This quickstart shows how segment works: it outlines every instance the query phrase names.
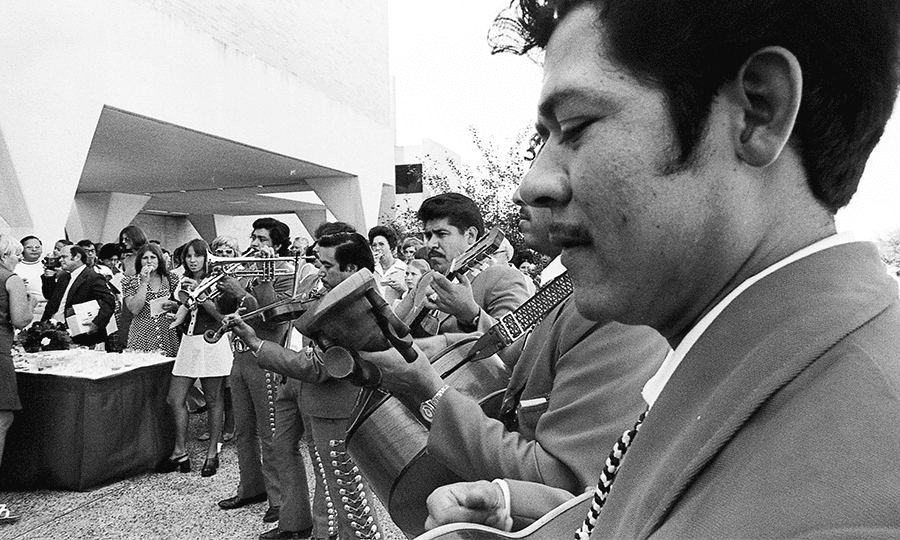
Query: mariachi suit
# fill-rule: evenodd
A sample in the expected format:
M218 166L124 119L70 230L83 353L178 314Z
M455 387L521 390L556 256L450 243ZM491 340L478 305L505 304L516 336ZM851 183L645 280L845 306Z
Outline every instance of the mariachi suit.
M500 422L483 415L478 404L455 391L448 391L442 397L429 433L428 451L466 480L506 478L539 482L577 493L596 480L603 460L618 436L645 407L639 391L657 369L669 350L667 342L655 331L647 327L627 326L617 323L605 324L585 319L576 310L574 299L570 296L546 315L529 336L514 369L504 399L504 409L513 409L519 428L510 432Z
M270 507L281 507L283 495L277 467L274 443L275 421L275 400L277 396L276 374L259 368L251 352L235 352L230 381L235 421L236 445L238 455L240 478L237 494L239 498L249 498L267 492ZM290 296L293 288L293 279L289 276L281 276L270 282L261 282L248 290L249 294L242 301L242 307L249 311ZM282 343L290 326L289 322L278 324L267 323L258 318L247 321L261 338ZM229 298L230 302L222 301L223 312L233 312L238 306L237 299Z
M65 302L64 315L74 305L94 300L98 302L99 308L98 313L93 322L99 330L89 334L82 334L72 337L72 341L79 345L93 345L104 342L107 337L106 327L115 309L115 299L109 289L105 278L101 275L96 273L89 267L85 266L72 284ZM64 272L57 281L51 292L48 287L45 291L51 293L41 320L46 321L53 317L59 309L67 287L71 279L70 272Z
M867 242L838 245L801 259L760 280L736 298L702 334L663 389L625 457L591 538L900 538L900 468L898 464L900 401L900 307L896 282L886 274L875 247ZM533 486L516 497L534 498L542 486Z
M486 332L502 316L516 309L531 297L535 292L533 283L518 270L508 265L496 265L487 268L476 275L471 284L474 300L481 309L477 326L472 327L459 323L455 317L444 313L439 314L440 324L438 333L442 334L462 332L466 333L475 331Z
M300 396L300 406L310 431L313 446L310 450L315 461L314 467L317 477L317 493L324 483L327 499L337 516L329 512L328 532L322 536L338 536L344 540L383 537L374 510L374 504L369 497L370 490L364 480L352 480L359 473L344 450L344 442L352 411L360 389L345 380L331 378L326 371L317 350L309 347L299 352L289 350L265 340L257 354L259 365L293 379L303 381ZM306 485L305 475L294 479L294 483ZM286 483L283 487L287 496L290 489ZM286 528L280 523L279 528Z

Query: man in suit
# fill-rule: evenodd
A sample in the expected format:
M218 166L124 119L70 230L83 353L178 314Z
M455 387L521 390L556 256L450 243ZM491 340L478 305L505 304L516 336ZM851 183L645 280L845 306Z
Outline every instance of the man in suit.
M301 397L301 408L309 426L317 460L316 465L317 479L323 482L338 522L329 524L328 535L348 540L384 537L373 509L374 505L367 494L369 489L365 482L353 479L357 473L351 472L355 467L343 448L351 413L359 390L348 381L331 378L324 367L319 351L311 346L297 353L257 336L253 329L237 315L228 315L224 321L248 346L260 366L303 382ZM374 258L366 238L355 232L339 232L317 236L317 254L320 264L319 276L324 290L329 291L362 268L374 271ZM268 538L307 538L312 530L294 531L283 529L272 533Z
M544 315L532 332L500 352L514 368L504 396L500 421L487 416L477 402L450 388L441 391L444 383L425 355L409 365L394 350L383 353L359 353L362 358L379 365L383 389L409 396L414 403L430 402L434 412L428 436L428 452L462 478L470 480L503 478L537 482L577 493L596 479L609 448L645 407L639 391L657 369L670 349L664 339L651 328L588 320L579 315L571 295ZM561 250L548 241L550 210L529 206L516 197L520 207L519 227L529 248L556 257Z
M73 306L95 300L99 307L97 314L92 320L84 322L83 332L72 337L73 342L80 345L92 346L105 341L107 336L106 327L115 309L115 300L107 285L106 279L92 270L86 264L87 256L83 248L73 245L66 245L60 251L60 263L63 271L56 280L45 280L43 285L45 294L49 299L42 318L42 322L53 318L61 322L66 322L66 318L74 313ZM74 329L70 328L70 333L74 333Z
M515 21L523 36L521 52L536 46L545 50L537 127L545 143L520 188L524 201L551 210L550 240L564 249L562 259L573 279L578 310L589 318L650 325L666 337L674 350L641 393L650 408L643 423L621 440L626 452L614 477L609 475L580 538L894 538L900 535L900 464L896 459L900 430L889 429L900 415L900 309L896 282L887 276L874 245L835 232L834 213L848 203L891 112L897 94L900 7L895 0L872 1L849 8L836 0L812 2L699 1L674 4L662 0L545 2L522 0ZM510 482L510 504L495 485L465 484L431 494L431 524L463 518L504 524L521 501L555 502L550 490L534 484L517 486Z
M439 333L486 331L501 317L524 303L534 291L533 284L518 270L507 265L488 267L476 275L472 282L464 275L459 276L457 281L450 281L444 276L450 271L452 260L464 252L484 234L484 222L479 208L470 198L458 193L446 193L425 199L416 214L422 223L429 262L435 272L431 285L434 293L424 306L429 309L437 309L443 313L439 317Z

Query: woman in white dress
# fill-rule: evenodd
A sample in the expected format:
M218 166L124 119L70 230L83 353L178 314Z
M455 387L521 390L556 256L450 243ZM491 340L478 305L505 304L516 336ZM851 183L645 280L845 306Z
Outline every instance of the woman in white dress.
M183 334L173 369L167 401L173 412L175 423L175 445L169 459L161 468L166 472L174 471L189 472L191 466L186 446L188 431L188 412L186 401L189 391L195 380L199 378L206 401L208 428L210 436L206 459L201 471L201 476L207 477L215 474L219 465L218 453L224 422L224 389L225 379L231 372L233 358L228 339L222 339L212 345L203 339L204 331L218 329L222 318L220 307L214 301L207 299L188 309L182 305L176 320L184 319L180 324ZM183 302L187 296L207 275L207 262L209 247L202 239L195 239L188 243L183 252L184 276L179 283L176 298ZM223 311L232 312L235 306Z

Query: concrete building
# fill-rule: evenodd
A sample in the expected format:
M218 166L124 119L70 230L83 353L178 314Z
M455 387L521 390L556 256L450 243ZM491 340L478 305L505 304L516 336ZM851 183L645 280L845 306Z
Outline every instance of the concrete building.
M82 0L75 2L2 0L0 12L0 231L18 236L37 234L48 248L57 237L112 242L123 227L133 222L171 248L198 235L208 240L220 234L233 234L246 245L253 217L272 214L291 223L293 235L301 235L300 224L311 230L329 214L363 230L376 223L381 205L392 198L394 177L394 123L388 60L387 0L330 0L324 3L305 0Z

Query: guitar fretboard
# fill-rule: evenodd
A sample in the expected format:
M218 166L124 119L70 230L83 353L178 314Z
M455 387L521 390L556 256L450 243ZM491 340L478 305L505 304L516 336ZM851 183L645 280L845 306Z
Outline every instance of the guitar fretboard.
M551 310L574 292L572 282L567 273L563 273L543 287L539 291L516 310L503 316L497 324L497 328L504 345L508 345L529 331Z

